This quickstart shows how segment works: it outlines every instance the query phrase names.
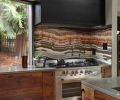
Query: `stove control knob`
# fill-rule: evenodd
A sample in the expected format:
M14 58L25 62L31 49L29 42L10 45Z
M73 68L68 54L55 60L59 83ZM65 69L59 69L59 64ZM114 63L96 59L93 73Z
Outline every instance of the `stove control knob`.
M78 74L78 71L76 69L75 74Z
M82 69L80 72L81 73L83 73Z
M89 69L88 74L92 73L91 69L90 71Z
M85 75L89 74L89 71L87 70L85 70Z
M74 71L71 71L71 76L74 75Z
M62 75L65 75L67 73L64 71L62 71Z

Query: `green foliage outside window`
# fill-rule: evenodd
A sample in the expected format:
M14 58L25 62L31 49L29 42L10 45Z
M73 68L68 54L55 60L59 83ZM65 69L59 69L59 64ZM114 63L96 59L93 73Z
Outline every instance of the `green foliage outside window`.
M16 37L17 34L21 34L21 33L26 31L27 27L27 16L26 5L18 2L16 2L13 0L0 0L0 33L9 37Z

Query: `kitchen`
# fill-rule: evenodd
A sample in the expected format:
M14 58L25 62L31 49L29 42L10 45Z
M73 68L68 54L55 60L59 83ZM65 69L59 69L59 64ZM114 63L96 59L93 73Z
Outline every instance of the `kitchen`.
M87 22L88 17L80 17L84 19L78 19L76 17L72 17L72 19L77 19L75 22L70 19L66 20L63 15L63 13L58 14L55 18L59 18L54 21L52 17L54 17L54 13L58 13L59 9L56 9L57 12L55 12L54 7L52 9L51 5L46 6L46 4L53 4L47 1L41 2L44 6L40 6L40 0L28 0L28 2L21 0L20 2L27 4L28 12L28 34L29 32L28 39L28 44L29 48L28 51L22 49L23 53L17 54L19 55L23 54L22 57L23 67L29 67L27 68L22 68L15 65L12 67L8 67L0 68L1 73L0 76L0 87L2 92L0 94L0 100L74 100L94 100L94 95L95 95L94 89L99 89L94 87L99 84L95 81L96 85L92 87L92 81L94 84L94 79L105 79L109 77L113 77L113 78L117 76L117 34L112 33L117 33L116 30L117 23L115 15L117 16L117 12L116 8L117 2L108 0L100 2L100 0L97 1L100 3L95 3L98 8L95 13L103 17L97 17L99 18L88 16L94 19L94 21ZM92 99L90 98L91 94L87 94L87 91L84 85L89 86L92 91ZM53 15L49 16L51 18L46 20L45 18L47 11L53 11ZM63 1L61 0L58 4L54 5L56 8L56 5L60 8ZM39 12L43 9L46 13L42 13L43 17L40 20L41 13ZM28 55L28 66L26 66L26 61L24 58ZM82 24L85 24L79 27L79 20L81 21L85 19ZM110 99L106 99L100 98L95 100L113 100L111 96ZM38 23L42 20L44 24L48 21L48 25ZM58 22L58 24L51 24L51 20L54 23ZM61 17L66 23L61 22ZM98 25L97 26L93 25L91 27L90 23ZM99 13L97 10L101 10L102 13ZM66 11L71 12L66 7ZM16 56L14 60L19 60ZM76 7L74 9L78 7L80 5L76 5ZM92 6L92 10L96 8ZM77 11L73 10L73 12L77 13ZM68 8L72 5L67 5ZM119 99L119 95L118 97L114 99ZM96 0L92 0L93 3ZM85 7L91 7L87 5ZM104 16L106 11L106 17ZM114 97L116 95L110 95ZM66 5L64 5L63 10ZM78 3L72 4L74 5ZM87 97L85 93L88 95ZM71 25L76 24L77 25Z

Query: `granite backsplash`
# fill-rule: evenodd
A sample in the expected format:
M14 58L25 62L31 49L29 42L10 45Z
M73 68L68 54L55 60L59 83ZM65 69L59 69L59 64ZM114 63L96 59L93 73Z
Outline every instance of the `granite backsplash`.
M107 63L111 64L112 46L112 29L110 25L108 26L96 27L88 29L88 28L83 30L83 29L66 28L50 27L45 27L37 26L34 31L33 40L34 40L33 43L34 48L33 50L33 54L37 53L41 53L43 56L44 57L48 57L53 59L57 59L76 58L95 58L99 60L101 60Z

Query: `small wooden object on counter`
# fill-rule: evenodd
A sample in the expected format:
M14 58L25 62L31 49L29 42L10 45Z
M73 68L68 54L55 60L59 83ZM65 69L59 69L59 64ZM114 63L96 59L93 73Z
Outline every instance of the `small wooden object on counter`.
M101 70L102 78L112 77L112 67L110 66L106 67L102 67Z

